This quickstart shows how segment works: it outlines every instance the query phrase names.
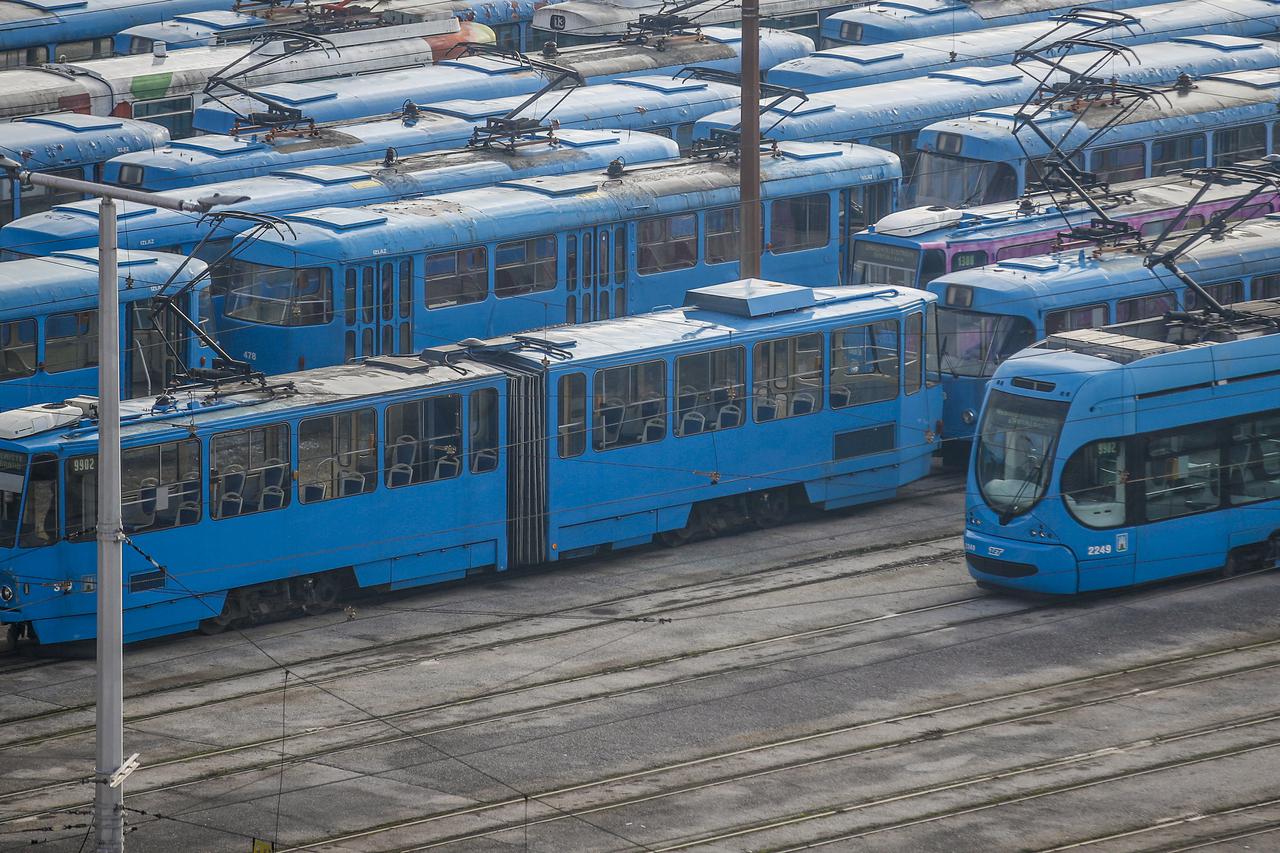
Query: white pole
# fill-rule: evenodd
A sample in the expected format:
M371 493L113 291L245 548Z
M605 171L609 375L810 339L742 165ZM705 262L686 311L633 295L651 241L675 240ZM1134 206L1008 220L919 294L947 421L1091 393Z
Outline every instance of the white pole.
M123 764L123 692L121 462L119 409L121 379L117 248L118 244L116 206L111 197L100 198L99 219L99 297L98 330L99 391L98 395L99 441L97 496L97 535L98 557L97 592L97 701L96 716L97 746L95 780L95 822L98 853L120 853L123 849L123 784L112 784L112 779Z

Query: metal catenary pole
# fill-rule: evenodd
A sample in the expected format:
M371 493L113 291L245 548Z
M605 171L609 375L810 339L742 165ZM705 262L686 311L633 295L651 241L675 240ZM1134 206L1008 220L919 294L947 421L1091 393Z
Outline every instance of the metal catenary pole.
M759 50L759 0L744 0L742 7L741 108L740 137L740 274L742 278L757 278L761 276L762 233L760 195L760 77Z
M123 751L123 662L121 480L120 426L119 421L121 376L120 372L118 243L116 199L182 211L204 213L217 204L238 203L248 199L211 196L194 201L182 200L78 180L33 173L11 159L0 157L0 169L25 183L99 197L99 298L98 319L99 393L98 397L99 445L97 496L97 679L95 791L94 818L98 853L120 853L123 849L123 780L136 765L136 755L125 763Z

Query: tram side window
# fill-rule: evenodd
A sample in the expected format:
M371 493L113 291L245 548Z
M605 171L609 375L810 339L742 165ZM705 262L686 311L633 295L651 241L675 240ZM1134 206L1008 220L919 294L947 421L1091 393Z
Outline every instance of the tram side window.
M941 372L940 361L942 350L938 304L933 302L928 305L926 310L927 318L925 344L925 369L926 385L931 388L941 384Z
M1092 170L1097 174L1099 179L1113 183L1136 180L1145 177L1145 163L1146 151L1144 142L1132 143L1095 150L1092 155Z
M595 374L592 436L593 446L597 451L661 441L666 435L666 362L654 361L597 370Z
M1171 218L1156 220L1149 220L1140 227L1141 237L1158 237L1175 220ZM1205 222L1204 216L1199 214L1181 218L1177 227L1179 231L1197 229L1203 226Z
M21 215L26 216L50 210L53 206L73 202L82 198L83 194L75 190L57 189L42 185L33 184L23 185L19 184L19 205ZM42 170L42 173L50 176L84 180L86 174L81 166L56 170Z
M18 540L19 547L28 548L41 547L54 544L58 538L59 482L57 457L51 454L39 454L34 457L27 477L26 494Z
M495 249L494 289L497 296L508 297L550 290L557 285L557 245L555 236L543 236L498 244Z
M218 434L210 440L209 482L212 519L219 519L278 509L288 506L290 495L290 432L287 424L282 423Z
M485 247L473 247L454 251L428 255L424 261L425 277L424 295L426 307L432 309L477 302L485 299L488 293L488 270L487 251Z
M1268 299L1280 297L1280 274L1274 274L1263 276L1255 276L1251 281L1252 299Z
M311 503L372 492L376 486L377 448L376 416L373 409L362 409L301 421L298 432L298 486L300 503Z
M905 389L907 396L919 391L922 385L924 360L923 351L925 344L923 330L923 314L919 312L908 315L904 336L904 371Z
M126 533L142 533L198 523L201 516L200 443L196 438L123 450L121 461L121 507L123 528ZM82 456L70 459L67 468L66 526L68 539L80 540L92 538L97 524L97 456Z
M1267 134L1265 124L1258 123L1229 129L1219 130L1214 133L1214 166L1228 165L1244 160L1262 158L1267 152Z
M745 389L745 349L741 347L730 347L678 357L675 365L676 395L675 430L677 436L686 436L739 427L744 423Z
M85 311L52 315L45 320L45 347L44 366L47 373L55 373L97 366L97 311Z
M917 155L916 144L918 131L908 131L872 137L867 140L867 144L879 148L890 151L899 157L903 174L906 179L910 180ZM877 221L868 217L871 222Z
M37 362L36 351L36 322L33 318L0 323L0 381L32 376Z
M1228 305L1244 300L1242 281L1237 280L1211 285L1202 285L1203 289L1221 305ZM1185 304L1188 310L1192 310L1202 307L1200 298L1196 291L1189 288L1184 291Z
M1071 515L1087 527L1104 528L1126 524L1126 483L1128 479L1125 444L1123 440L1109 439L1090 443L1077 450L1067 462L1062 475L1062 490L1064 502Z
M573 373L561 376L558 383L558 453L561 458L570 458L583 454L586 444L586 381L584 373Z
M830 199L825 193L804 196L773 201L771 207L769 246L771 253L778 254L801 251L826 246L829 241Z
M1235 422L1231 425L1228 466L1228 498L1232 506L1280 497L1280 413L1273 412Z
M812 414L822 409L823 361L823 334L816 333L761 342L753 348L753 389L756 423L791 417Z
M472 393L469 400L469 418L468 447L470 471L474 473L482 473L494 470L498 467L499 435L498 391L494 388L483 388Z
M133 118L141 120L145 120L168 128L172 139L177 139L191 136L193 132L193 102L191 96L170 98L133 102Z
M461 473L461 397L456 393L390 406L386 408L384 466L387 485L392 488L456 477Z
M1187 515L1219 506L1219 470L1221 463L1221 452L1216 440L1216 430L1198 426L1148 438L1144 466L1143 479L1147 521L1156 521Z
M1053 239L1007 245L996 249L996 261L1013 258L1032 257L1042 255L1054 251L1057 245L1057 237Z
M1176 309L1176 298L1174 294L1166 292L1131 298L1118 301L1116 307L1116 323L1122 323L1137 320L1163 316L1167 312Z
M739 257L740 240L739 231L739 207L725 207L706 211L704 216L705 226L704 258L706 264L717 264L737 261Z
M1242 222L1262 217L1271 212L1271 206L1268 202L1244 207L1227 217L1226 222L1231 223Z
M1108 322L1108 305L1102 305L1083 306L1050 313L1045 316L1045 326L1046 334L1054 334L1060 332L1096 328L1103 326Z
M1176 173L1192 168L1202 167L1206 164L1207 150L1207 141L1203 132L1153 140L1152 146L1152 177Z
M637 272L641 275L646 275L694 267L697 262L697 242L698 234L696 214L679 214L671 216L641 220L637 227Z
M899 379L898 320L882 320L868 324L843 328L832 332L830 362L830 406L835 409L894 399L898 394Z
M101 37L61 43L55 46L54 52L60 62L77 62L86 60L103 58L112 56L113 50L113 39L109 37Z

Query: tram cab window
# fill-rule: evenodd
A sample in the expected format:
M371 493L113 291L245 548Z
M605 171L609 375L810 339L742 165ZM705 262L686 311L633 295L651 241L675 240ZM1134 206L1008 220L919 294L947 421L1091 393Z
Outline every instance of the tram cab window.
M1197 426L1150 437L1147 441L1142 477L1147 521L1157 521L1191 514L1220 506L1219 471L1222 454L1216 439L1216 430Z
M377 484L377 443L376 416L373 409L361 409L302 421L298 430L298 489L300 503L310 503L372 492Z
M71 203L83 198L83 194L75 190L57 189L42 185L31 184L29 185L19 185L19 205L21 216L28 216L50 210L56 205ZM79 180L85 180L85 173L81 166L63 169L49 170L42 170L42 174Z
M857 44L861 42L863 34L863 26L861 23L849 22L841 22L841 36L844 41L849 44Z
M1125 440L1109 439L1089 443L1075 452L1063 468L1061 489L1065 505L1072 516L1087 527L1100 528L1119 526L1127 523L1126 500L1126 484L1129 478L1126 462Z
M27 455L12 451L0 450L0 548L10 548L14 546L20 522L19 516L24 488L27 463Z
M1280 297L1280 273L1262 276L1255 276L1251 282L1252 299L1268 299Z
M1179 136L1157 139L1152 142L1152 168L1151 173L1153 177L1182 172L1188 169L1206 166L1207 150L1207 141L1204 133L1194 133Z
M902 132L872 137L867 140L867 144L892 152L900 158L903 175L909 180L911 176L917 154L916 144L918 131L913 130Z
M228 317L258 324L292 327L327 324L332 318L333 303L330 270L325 267L297 269L281 268L233 260L227 278L228 293L223 310Z
M508 297L550 290L557 285L557 245L555 236L543 236L498 244L495 249L494 291L498 297Z
M128 534L142 533L199 523L202 503L200 443L196 438L125 449L121 457L121 507L123 530ZM94 537L97 521L97 456L82 456L70 459L67 466L67 488L66 521L68 538L85 540Z
M211 518L218 519L278 509L288 506L291 492L290 433L288 425L282 423L218 434L210 440L209 479L210 486Z
M392 488L456 477L461 473L462 439L461 428L461 397L456 393L386 407L384 469L387 485Z
M661 441L666 436L666 362L654 361L596 370L594 381L592 436L593 446L598 451Z
M1203 289L1221 305L1228 305L1244 300L1242 281L1237 280L1211 285L1202 285ZM1202 307L1200 297L1194 290L1187 288L1184 292L1185 305L1188 310L1192 310Z
M1060 332L1096 328L1103 326L1108 323L1108 306L1104 304L1098 305L1082 306L1049 313L1045 316L1045 328L1046 334L1054 334Z
M1214 166L1230 165L1245 160L1262 158L1267 152L1267 130L1264 124L1259 123L1228 129L1217 130L1214 134Z
M494 470L498 467L499 437L498 391L493 388L483 388L472 393L469 400L469 414L468 449L471 473L482 473Z
M1238 505L1280 497L1280 413L1273 412L1235 422L1230 427L1230 442L1228 450L1228 498L1231 505Z
M823 385L823 334L815 333L761 342L753 347L753 391L756 423L816 413L822 409Z
M47 374L98 366L97 348L97 311L83 311L51 315L45 320L45 344L44 367Z
M834 330L831 335L830 408L837 409L897 398L899 383L898 320L881 320L873 323Z
M36 345L37 332L35 319L25 319L0 323L0 382L34 375L37 360Z
M562 458L570 458L583 454L586 444L586 381L584 373L573 373L561 376L558 383L558 455Z
M694 267L697 263L697 251L698 231L696 214L689 213L641 220L637 227L637 274L646 275Z
M927 317L925 347L925 373L927 387L935 387L941 383L940 361L941 357L939 311L937 303L933 302L929 304L926 310Z
M925 343L923 327L923 313L915 312L907 317L903 339L904 360L903 360L905 392L908 396L919 391L922 385L924 361L923 354Z
M706 264L715 264L735 262L739 259L740 238L739 220L740 212L738 206L707 210L704 215L705 230L704 247L704 258Z
M1176 309L1176 298L1173 293L1165 292L1121 300L1116 303L1116 323L1122 323L1137 320L1163 316L1167 312Z
M19 546L25 548L41 547L53 544L58 540L59 487L58 459L54 454L39 454L34 457L26 481L26 495L18 541Z
M773 255L801 251L826 246L829 241L830 213L830 198L825 194L820 193L773 201L770 206L771 212L769 231L769 248Z
M1116 183L1141 179L1146 176L1146 147L1143 141L1098 149L1093 152L1091 158L1092 171L1096 173L1100 180Z
M676 393L675 430L676 436L687 436L739 427L744 423L745 389L745 349L741 347L729 347L676 358L675 377Z

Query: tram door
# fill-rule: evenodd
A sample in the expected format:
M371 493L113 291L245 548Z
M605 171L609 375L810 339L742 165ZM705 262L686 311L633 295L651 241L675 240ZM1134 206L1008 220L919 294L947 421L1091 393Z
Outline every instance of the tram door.
M345 332L344 360L357 358L408 353L413 348L412 335L412 262L408 260L346 269L343 292Z
M621 225L585 229L578 234L580 261L577 265L580 279L579 296L581 323L625 315L627 311L625 282L626 266L626 227Z
M145 397L160 394L177 374L185 361L187 350L187 331L180 326L172 311L163 311L157 316L152 315L152 301L148 299L128 303L124 308L125 348L121 355L125 386L129 397Z

